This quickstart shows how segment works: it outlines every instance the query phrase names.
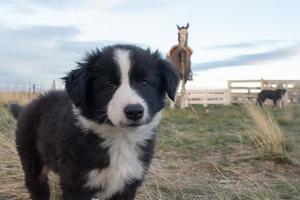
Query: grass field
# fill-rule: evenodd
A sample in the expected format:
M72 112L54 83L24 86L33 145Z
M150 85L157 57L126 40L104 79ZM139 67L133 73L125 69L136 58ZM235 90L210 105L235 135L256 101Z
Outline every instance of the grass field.
M244 124L255 126L253 125L244 107L237 105L231 106L209 106L209 113L201 106L194 106L195 112L178 110L172 111L168 110L165 112L163 120L159 128L157 152L149 178L143 189L143 194L147 194L148 199L168 199L300 199L300 169L298 164L300 160L300 145L296 145L300 142L300 107L288 107L283 110L276 110L271 112L274 116L282 131L286 136L286 153L285 157L281 159L260 155L246 132L250 130Z
M249 134L259 125L253 121L243 106L237 105L231 106L209 106L207 110L201 106L194 106L193 111L189 109L183 110L166 110L158 130L156 153L149 173L145 182L138 192L137 200L169 200L224 199L300 199L300 144L300 106L289 106L283 109L269 110L266 114L267 118L274 118L284 136L284 152L282 157L275 157L270 154L260 152ZM8 150L8 153L0 153L0 191L5 192L6 196L11 193L22 194L22 184L16 182L14 178L22 176L17 161L13 145L13 140L9 139L5 142L12 147L0 146L0 151ZM13 132L15 124L3 105L0 114L0 129L1 139ZM5 199L24 199L25 197L20 198L16 196ZM0 141L0 145L4 143Z

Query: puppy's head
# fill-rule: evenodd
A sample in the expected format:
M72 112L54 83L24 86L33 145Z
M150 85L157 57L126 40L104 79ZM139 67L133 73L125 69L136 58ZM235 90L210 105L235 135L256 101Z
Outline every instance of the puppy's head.
M87 55L84 61L78 64L78 68L70 72L65 79L67 93L74 104L80 111L83 116L98 123L107 123L114 126L125 127L139 126L151 122L156 113L160 112L163 107L166 93L170 99L174 100L179 79L179 75L176 69L168 62L162 59L158 52L151 52L149 49L145 50L136 46L126 45L116 45L103 48L101 51L97 50Z

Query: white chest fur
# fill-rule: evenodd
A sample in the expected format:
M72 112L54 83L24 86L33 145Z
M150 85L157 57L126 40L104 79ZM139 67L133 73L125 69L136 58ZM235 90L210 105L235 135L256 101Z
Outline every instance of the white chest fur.
M107 198L111 196L115 193L122 190L127 182L128 183L134 179L142 179L145 172L143 164L138 158L139 150L135 141L130 138L124 134L122 134L117 137L105 141L101 146L109 146L109 150L110 162L109 166L101 171L97 169L91 170L88 175L88 181L86 184L87 187L96 188L101 188L103 189L100 194L100 198L103 199Z
M85 132L90 130L97 134L105 140L100 146L109 148L108 152L110 157L110 163L108 167L102 170L94 169L89 172L87 176L87 182L84 187L95 188L103 188L99 196L102 199L107 199L117 192L122 191L126 183L128 183L134 179L139 179L143 178L145 171L143 164L138 158L140 152L139 145L144 145L146 140L153 139L154 135L153 129L158 125L161 117L161 112L156 113L151 122L145 125L134 128L127 128L115 127L107 125L102 125L83 117L78 109L74 108L73 112L77 118L79 127Z

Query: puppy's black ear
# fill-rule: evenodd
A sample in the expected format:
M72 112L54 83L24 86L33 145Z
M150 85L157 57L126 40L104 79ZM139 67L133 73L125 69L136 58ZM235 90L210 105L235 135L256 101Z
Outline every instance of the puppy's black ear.
M180 78L179 71L169 62L163 59L160 66L162 77L163 82L162 80L163 87L165 90L169 98L173 101L174 101L176 94L177 89Z
M86 87L87 85L87 79L85 69L83 67L70 71L67 76L63 78L62 78L65 82L65 88L68 95L75 105L77 107L82 104L82 103L85 99L87 91Z

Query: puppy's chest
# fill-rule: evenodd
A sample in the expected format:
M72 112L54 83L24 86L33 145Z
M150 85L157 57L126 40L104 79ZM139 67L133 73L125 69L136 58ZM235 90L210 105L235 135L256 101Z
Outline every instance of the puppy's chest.
M95 169L90 171L88 175L88 179L86 185L91 188L95 188L96 189L101 188L100 196L103 198L108 197L119 191L121 191L127 183L129 183L134 180L139 180L143 178L145 172L143 163L139 158L139 154L143 153L138 147L136 143L128 140L126 138L120 137L115 139L111 141L106 141L107 143L103 145L109 146L109 150L110 162L108 167L101 170Z

